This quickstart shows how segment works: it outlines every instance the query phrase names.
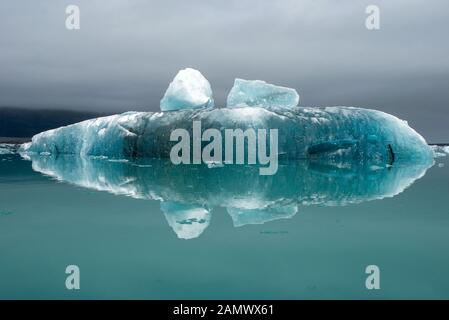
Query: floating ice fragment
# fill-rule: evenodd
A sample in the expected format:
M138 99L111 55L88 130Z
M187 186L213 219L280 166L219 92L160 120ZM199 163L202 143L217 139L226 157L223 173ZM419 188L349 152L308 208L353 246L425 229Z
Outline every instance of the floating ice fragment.
M212 92L210 84L206 78L198 71L187 67L186 69L180 70L170 84L165 94L160 103L161 111L171 111L185 109L192 109L204 107L214 107L214 101L212 97Z
M224 166L224 164L220 161L207 161L205 162L207 166L207 167L211 169L214 168L219 168Z
M276 207L261 208L251 209L245 209L228 207L227 210L233 221L234 227L238 227L243 226L249 224L263 224L269 221L281 219L288 219L294 216L298 211L298 206L295 204L289 204L284 206L280 205Z
M208 226L210 222L211 216L210 212L206 209L199 206L167 201L169 202L161 202L160 206L169 224L180 239L190 239L197 238Z
M444 157L448 154L449 154L449 146L435 145L431 146L431 147L434 153L434 156L435 158Z
M17 149L17 145L11 144L0 144L0 155L10 155L15 153Z
M299 96L295 89L273 85L260 80L252 80L254 81L239 79L235 79L234 85L227 97L227 107L247 107L245 106L273 107L294 108L298 106L299 100Z

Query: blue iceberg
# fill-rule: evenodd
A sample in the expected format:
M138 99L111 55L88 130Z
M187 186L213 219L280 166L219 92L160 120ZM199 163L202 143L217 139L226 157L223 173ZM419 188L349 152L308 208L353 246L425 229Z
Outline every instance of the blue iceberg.
M193 108L210 107L214 107L214 101L212 95L212 90L209 82L198 70L187 68L178 72L174 79L170 84L165 94L160 103L161 111L170 111Z
M252 80L252 81L240 79L235 79L234 85L230 91L227 98L227 107L233 108L234 107L251 107L255 106L260 107L273 107L296 108L299 103L299 96L295 89L273 85L260 80Z
M131 112L93 119L43 132L34 136L31 142L22 145L19 151L24 158L31 160L33 169L58 180L93 189L143 199L161 201L160 207L168 222L179 238L190 239L198 237L210 225L212 209L217 206L225 207L235 227L294 217L303 205L344 205L393 196L401 192L422 176L434 162L434 152L422 137L404 121L381 111L350 107L332 107L298 108L299 97L295 90L271 85L261 81L237 80L229 95L227 108L214 108L210 84L198 71L191 69L180 70L161 101L161 112ZM271 175L263 175L260 168L266 164L267 152L276 158L276 168ZM188 142L182 145L182 162L175 162L172 157L173 151L184 139ZM259 162L251 162L255 153L259 156ZM182 140L172 139L175 131ZM194 151L200 151L202 157L198 158ZM178 163L196 164L185 166Z
M277 153L279 160L288 159L326 159L331 161L350 160L369 161L383 165L390 165L395 162L420 161L429 162L433 161L433 152L424 139L404 121L381 111L349 107L332 107L298 108L293 109L277 108L243 107L245 108L209 108L180 110L176 112L132 112L89 120L37 134L32 138L32 142L21 146L21 151L42 154L72 154L84 156L101 156L118 159L129 158L170 158L170 151L176 143L169 138L174 129L183 128L193 136L193 122L197 121L201 123L201 130L216 129L225 137L225 130L278 129L278 147Z
M259 80L251 81L237 79L229 95L227 108L214 108L210 84L199 71L188 68L178 72L161 101L161 112L132 112L94 119L40 133L32 138L32 142L22 146L21 151L42 154L73 154L83 156L99 156L118 159L153 158L172 158L174 147L188 140L181 148L180 162L199 164L203 161L212 167L235 162L243 165L244 154L248 159L247 164L255 164L255 154L259 157L258 164L265 164L267 150L271 162L273 153L276 160L318 159L332 161L352 160L369 161L373 164L390 165L398 161L433 161L433 152L424 139L404 121L381 111L349 107L330 107L298 108L299 97L296 90L272 85ZM223 146L227 149L222 152Z

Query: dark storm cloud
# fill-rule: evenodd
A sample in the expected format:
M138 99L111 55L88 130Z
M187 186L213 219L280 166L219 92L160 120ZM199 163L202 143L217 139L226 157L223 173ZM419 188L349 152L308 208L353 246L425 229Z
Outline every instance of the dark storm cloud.
M449 121L449 45L447 40L449 17L449 4L443 0L420 1L416 0L373 0L333 1L329 0L253 1L170 0L160 1L29 1L5 0L0 3L0 105L42 108L62 108L103 111L158 110L159 101L171 79L181 67L198 68L211 82L217 103L222 105L235 77L257 79L297 88L305 106L328 105L351 105L382 109L405 119L430 141L449 141L448 125ZM68 32L65 27L65 6L76 3L81 9L81 30ZM368 31L365 27L365 9L368 4L378 4L381 10L381 31Z

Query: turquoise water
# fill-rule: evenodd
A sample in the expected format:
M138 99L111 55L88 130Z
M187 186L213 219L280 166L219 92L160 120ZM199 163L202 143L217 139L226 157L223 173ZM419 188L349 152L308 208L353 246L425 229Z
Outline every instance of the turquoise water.
M349 164L283 163L275 176L259 176L257 168L237 166L233 167L175 166L161 160L141 162L112 162L102 158L93 159L41 156L26 160L15 154L0 154L0 299L39 298L88 299L123 298L180 299L269 299L357 298L364 299L397 298L449 299L449 293L449 182L449 156L436 158L434 165L380 167ZM73 264L80 267L81 290L67 290L65 268ZM365 267L376 264L380 269L380 290L367 290Z

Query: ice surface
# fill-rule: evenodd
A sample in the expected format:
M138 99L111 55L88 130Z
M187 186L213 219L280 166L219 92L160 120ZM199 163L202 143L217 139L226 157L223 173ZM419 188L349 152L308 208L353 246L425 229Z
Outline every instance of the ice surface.
M405 122L391 115L379 111L348 107L304 108L287 109L277 108L243 107L245 108L212 108L153 113L149 112L132 112L89 120L72 125L44 132L34 136L31 143L22 146L21 151L49 154L74 154L84 156L104 156L115 159L148 157L153 158L169 158L171 149L177 142L170 141L170 134L174 129L183 128L192 134L192 121L201 121L202 130L214 127L224 134L224 129L278 129L278 150L279 160L294 159L363 160L369 159L374 164L391 164L399 162L433 162L433 152L424 139Z
M259 224L278 219L288 219L301 212L301 207L310 205L339 206L392 197L400 193L423 175L431 164L419 164L372 166L354 162L332 163L316 161L289 161L280 166L276 176L260 176L257 168L237 165L231 165L210 169L207 165L193 166L176 166L166 159L140 159L135 161L119 162L102 157L83 157L72 155L53 155L43 156L31 153L32 169L55 179L87 188L140 199L160 201L161 210L164 214L168 222L179 238L190 239L197 237L211 224L212 209L218 207L225 208L233 220L234 227L250 224Z
M17 149L17 145L12 144L8 144L4 143L6 144L0 144L0 155L10 155L16 153Z
M436 158L441 157L445 157L448 153L449 155L449 146L435 145L434 146L433 144L432 149Z
M186 69L180 70L170 84L165 94L160 103L161 111L171 111L183 109L188 109L204 107L214 107L214 102L211 87L209 81L198 71L187 67Z
M251 107L255 106L264 107L272 107L295 108L298 106L299 100L299 96L295 89L273 85L260 80L254 80L252 81L240 79L235 79L234 85L228 95L227 100L227 107Z

